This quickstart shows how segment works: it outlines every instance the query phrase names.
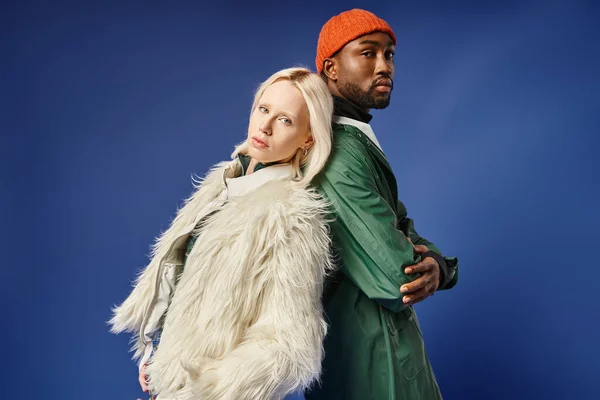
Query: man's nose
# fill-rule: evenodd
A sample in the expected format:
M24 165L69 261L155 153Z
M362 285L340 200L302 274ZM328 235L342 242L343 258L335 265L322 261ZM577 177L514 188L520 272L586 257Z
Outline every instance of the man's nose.
M393 59L388 59L384 54L380 54L377 58L376 65L376 69L375 71L377 75L383 75L392 78L394 69L393 63Z

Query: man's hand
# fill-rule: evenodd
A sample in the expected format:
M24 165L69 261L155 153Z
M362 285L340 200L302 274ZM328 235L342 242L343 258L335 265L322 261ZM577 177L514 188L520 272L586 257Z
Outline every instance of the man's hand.
M401 287L400 291L404 294L403 301L405 305L413 305L422 301L434 293L438 289L440 282L440 266L434 258L427 257L420 262L405 269L405 273L409 274L418 272L420 275L416 280ZM417 254L423 254L429 250L425 245L413 245L414 249Z

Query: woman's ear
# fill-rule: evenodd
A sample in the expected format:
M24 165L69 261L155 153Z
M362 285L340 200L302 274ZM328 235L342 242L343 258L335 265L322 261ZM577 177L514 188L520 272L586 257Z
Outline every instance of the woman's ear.
M309 150L314 144L314 139L313 135L309 133L309 135L307 139L306 140L303 145L303 149Z

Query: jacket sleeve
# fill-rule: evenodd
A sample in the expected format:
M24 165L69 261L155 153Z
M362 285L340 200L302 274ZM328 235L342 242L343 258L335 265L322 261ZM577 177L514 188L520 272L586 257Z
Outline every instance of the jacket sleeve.
M150 312L153 305L155 293L160 274L168 273L161 269L160 263L167 254L171 244L188 225L193 224L195 217L204 206L214 199L214 190L206 190L207 186L213 188L222 178L224 169L228 163L220 163L213 167L204 180L197 183L197 190L189 197L185 201L166 231L159 235L152 247L149 264L139 272L133 284L133 288L130 295L119 305L112 308L112 317L108 322L111 333L133 332L132 344L133 358L139 361L146 351L146 343L149 338L144 336L145 332L141 332L145 316ZM152 330L148 330L147 334L151 336ZM163 314L159 313L158 317Z
M407 209L401 201L398 201L397 209L398 221L398 228L405 232L415 245L424 245L440 256L436 258L440 265L442 277L438 290L442 290L449 289L455 286L458 280L458 259L455 257L451 257L443 256L441 251L433 243L422 237L418 234L414 227L414 221L407 216Z
M271 255L262 269L270 272L260 295L252 301L257 305L257 319L247 330L242 341L221 359L212 360L201 367L198 380L194 385L193 394L203 399L282 399L285 395L308 387L318 379L321 369L322 353L322 342L326 333L326 324L323 317L321 299L324 275L330 267L329 254L329 239L326 222L315 223L315 214L298 218L292 229L267 229L263 231L265 237L277 238L274 246L265 251Z
M325 197L332 203L335 219L332 223L332 231L335 249L342 261L341 271L370 298L378 302L392 311L397 312L405 308L400 290L402 285L415 279L418 275L414 274L408 275L404 273L405 267L412 265L419 260L405 234L396 227L396 216L395 211L379 192L375 181L374 166L360 149L365 146L351 135L336 138L334 150L318 183Z

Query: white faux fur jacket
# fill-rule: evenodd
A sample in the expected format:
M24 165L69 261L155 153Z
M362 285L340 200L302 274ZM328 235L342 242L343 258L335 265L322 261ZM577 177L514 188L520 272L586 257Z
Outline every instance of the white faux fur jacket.
M113 332L129 331L134 334L134 358L140 358L148 341L142 330L154 307L166 264L181 265L189 236L198 221L215 209L220 210L205 220L199 238L188 257L169 304L160 343L147 368L151 388L162 399L229 399L233 400L280 399L289 393L307 388L319 378L322 358L322 343L326 332L321 303L323 281L331 266L326 203L314 192L292 184L293 168L288 164L269 166L246 176L241 176L241 162L235 160L217 165L197 187L196 191L185 203L168 229L156 240L149 265L137 277L132 294L114 312L111 322Z

